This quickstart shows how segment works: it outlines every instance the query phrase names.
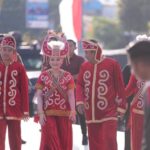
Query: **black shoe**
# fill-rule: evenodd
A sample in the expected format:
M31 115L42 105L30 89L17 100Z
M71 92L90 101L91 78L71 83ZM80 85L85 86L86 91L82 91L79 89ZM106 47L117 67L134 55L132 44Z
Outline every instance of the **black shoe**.
M82 140L82 145L88 145L88 137L85 135L83 135Z
M22 144L26 144L26 141L22 140L21 141Z

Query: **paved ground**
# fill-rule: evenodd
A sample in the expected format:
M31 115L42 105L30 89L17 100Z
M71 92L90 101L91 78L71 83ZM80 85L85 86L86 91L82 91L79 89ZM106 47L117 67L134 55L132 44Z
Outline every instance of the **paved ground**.
M40 134L39 130L40 128L39 124L34 123L32 118L28 121L30 122L23 122L22 120L22 135L23 139L27 141L27 143L23 145L22 146L22 150L39 150L40 138ZM80 126L78 125L73 125L73 140L74 144L73 146L73 150L89 150L88 146L82 146L81 143L82 138L81 133ZM124 144L124 133L122 132L118 132L117 135L118 146L118 150L123 150ZM9 150L8 139L6 139L6 150Z

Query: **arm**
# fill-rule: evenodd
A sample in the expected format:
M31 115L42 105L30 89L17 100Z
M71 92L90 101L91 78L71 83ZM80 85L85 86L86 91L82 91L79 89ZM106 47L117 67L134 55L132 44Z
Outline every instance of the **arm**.
M21 73L21 77L20 82L21 80L20 89L21 93L22 103L21 107L22 107L23 118L24 120L28 120L29 112L29 102L28 87L28 80L24 66L21 65L20 68Z
M75 106L75 102L74 89L69 89L67 93L70 106L71 110L71 112L69 118L71 120L74 122L76 122L76 115Z
M137 81L134 75L132 74L130 77L129 81L125 89L126 97L128 97L134 94L134 93L136 89L136 83Z
M37 81L35 85L36 92L35 93L33 101L36 102L37 102L37 113L39 117L39 123L42 125L44 125L46 120L46 118L43 108L43 94L42 90L44 86L43 80L42 79L42 75L45 73L41 73L40 76Z
M34 96L34 100L38 101L37 102L37 110L39 117L39 123L42 125L44 125L46 120L46 118L45 114L43 110L43 101L42 94L42 90L38 89L37 90Z
M117 103L118 107L118 112L123 113L125 113L126 109L126 103L127 105L126 101L125 90L123 79L123 78L120 66L117 62L114 67L114 74L115 80L114 78L115 88L117 92L118 99Z
M76 86L76 102L77 110L80 114L84 114L84 92L83 77L83 71L82 66L81 66L78 76Z

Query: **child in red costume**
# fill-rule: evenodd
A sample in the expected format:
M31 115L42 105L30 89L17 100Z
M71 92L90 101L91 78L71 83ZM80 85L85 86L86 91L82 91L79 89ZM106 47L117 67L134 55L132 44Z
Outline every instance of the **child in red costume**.
M21 150L21 119L28 120L29 114L29 106L28 101L29 103L28 96L28 80L24 66L19 62L15 61L16 51L16 43L15 39L11 36L9 35L5 35L2 40L1 43L1 57L2 59L0 65L0 100L1 98L0 105L0 150L4 150L5 148L5 143L6 129L8 125L8 130L10 149L13 150ZM15 135L14 133L15 130Z

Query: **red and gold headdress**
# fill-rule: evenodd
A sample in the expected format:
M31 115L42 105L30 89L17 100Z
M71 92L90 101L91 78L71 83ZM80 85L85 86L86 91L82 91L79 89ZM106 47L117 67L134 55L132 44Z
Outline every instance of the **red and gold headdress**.
M95 60L100 61L102 53L102 50L99 44L94 42L90 40L82 40L82 46L83 50L88 51L96 51Z
M9 47L15 50L16 50L16 42L14 37L10 35L5 35L2 39L1 44L1 48L5 47Z
M68 53L68 44L66 39L63 33L57 33L53 31L48 31L48 33L43 42L42 49L43 56L44 55L50 57L65 57Z

